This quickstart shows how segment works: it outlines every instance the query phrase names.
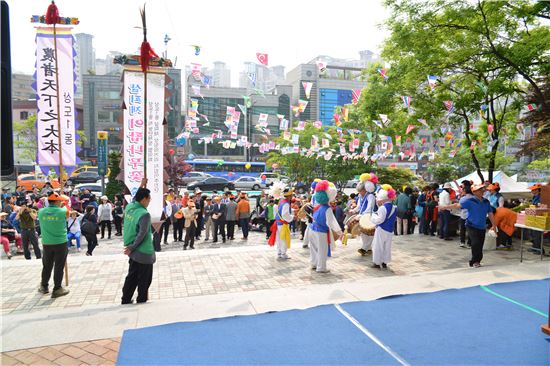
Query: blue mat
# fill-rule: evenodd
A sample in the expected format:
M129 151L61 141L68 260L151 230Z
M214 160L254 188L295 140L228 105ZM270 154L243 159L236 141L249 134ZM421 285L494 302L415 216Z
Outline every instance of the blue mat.
M548 313L549 301L550 301L549 297L550 279L534 281L521 281L515 282L494 284L487 286L490 289L501 295L505 296L538 310L544 313ZM528 290L525 289L527 285Z
M198 322L179 323L125 331L119 351L117 365L257 365L261 364L278 365L285 364L322 365L360 364L366 362L373 364L398 365L391 357L360 332L353 324L348 321L331 305L318 307L307 310L297 310L248 316L214 319Z
M253 365L262 364L347 365L351 364L380 365L397 365L397 361L362 332L331 305L302 310L297 310L248 316L213 319L200 322L185 322L124 331L117 363L121 365ZM550 365L550 348L547 337L540 332L540 326L547 320L539 314L500 298L478 287L393 297L372 301L343 304L342 308L348 312L383 343L391 348L411 365L446 365L450 364L489 365ZM547 313L549 280L489 285L490 290Z
M433 293L392 297L375 301L344 304L342 307L383 342L389 345L410 364L431 365L464 364L469 365L550 365L550 351L549 344L539 327L548 320L540 315L504 300L484 291L479 287L457 290L449 290ZM524 281L519 285L528 297L540 297L548 302L548 281ZM504 287L492 285L491 289L506 292ZM545 282L545 286L540 286L540 282Z

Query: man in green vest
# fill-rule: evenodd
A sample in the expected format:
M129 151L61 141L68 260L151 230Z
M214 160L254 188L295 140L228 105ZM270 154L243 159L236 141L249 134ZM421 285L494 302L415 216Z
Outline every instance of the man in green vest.
M68 211L66 207L62 207L64 202L62 197L57 193L53 192L48 197L48 206L39 210L38 215L40 226L43 248L42 262L43 266L40 286L38 291L43 294L49 293L48 287L52 269L54 272L54 286L51 297L54 298L67 295L69 290L61 286L68 252L67 241L67 228L66 224L68 215Z
M122 291L122 304L131 304L133 295L137 286L138 294L136 303L145 303L148 299L148 290L152 281L153 271L153 265L156 261L151 228L151 217L147 210L147 208L151 200L150 191L143 186L137 190L134 197L134 201L126 206L124 217L124 225L123 236L125 249L123 253L129 256L129 270Z

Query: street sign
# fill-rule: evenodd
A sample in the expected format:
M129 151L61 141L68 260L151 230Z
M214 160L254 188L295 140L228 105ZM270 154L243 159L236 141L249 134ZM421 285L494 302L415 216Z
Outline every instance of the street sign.
M99 176L105 176L107 169L108 162L107 159L107 150L108 136L108 132L104 131L97 131L98 146L97 156L98 172Z

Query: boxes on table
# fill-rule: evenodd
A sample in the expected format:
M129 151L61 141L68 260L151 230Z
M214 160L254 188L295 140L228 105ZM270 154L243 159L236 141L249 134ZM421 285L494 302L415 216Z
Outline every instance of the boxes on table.
M516 223L518 224L525 225L525 220L526 216L524 212L521 212L517 214L517 216Z

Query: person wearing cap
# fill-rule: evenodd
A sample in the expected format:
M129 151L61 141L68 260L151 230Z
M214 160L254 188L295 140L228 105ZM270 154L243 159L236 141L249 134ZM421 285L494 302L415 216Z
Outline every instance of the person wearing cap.
M67 239L69 247L73 246L71 241L74 239L77 247L77 251L81 251L81 217L77 211L73 210L69 212L71 213L67 223Z
M203 192L199 189L197 188L195 192L196 197L195 202L195 208L197 212L197 226L195 232L195 240L199 240L201 239L201 235L204 225L204 219L203 215L204 209L205 196L201 196Z
M291 237L289 224L294 218L294 214L291 207L291 200L294 193L292 188L285 188L282 193L283 198L278 205L274 224L271 230L271 235L269 240L269 244L272 245L276 244L278 259L281 260L287 260L291 258L287 254L287 250L291 245Z
M330 245L333 240L331 231L336 233L338 237L342 238L342 230L329 204L330 202L335 200L336 194L336 189L331 190L328 181L325 180L317 182L315 190L315 201L317 204L313 210L313 222L309 225L308 238L311 247L310 252L310 259L311 269L319 273L328 273L329 271L326 267L327 258L330 252Z
M43 249L42 261L43 265L39 292L43 294L49 293L49 281L53 268L54 286L51 297L54 298L67 295L70 291L62 286L63 274L68 252L67 243L67 219L69 215L68 209L64 205L64 199L58 194L53 192L47 197L49 206L40 209L38 213Z
M72 209L77 211L80 212L82 211L81 202L78 195L79 193L79 191L75 189L76 190L73 190L71 195L70 197L71 207Z
M0 238L4 251L9 260L12 257L9 245L10 241L15 241L17 249L22 250L22 241L21 237L11 223L7 219L9 215L5 212L0 212L0 225L1 229Z
M438 207L439 205L439 219L441 224L440 231L439 235L440 239L448 240L452 240L449 235L448 227L450 218L450 210L444 207L451 205L450 191L452 190L452 185L448 182L444 184L442 191L439 194Z
M541 237L540 233L533 230L529 230L530 235L532 243L532 247L528 249L528 251L539 255L541 248ZM532 195L531 204L536 206L540 205L541 201L541 197L542 185L540 184L535 184L529 187ZM543 251L544 254L544 248Z
M493 214L493 209L490 203L487 199L483 198L485 186L482 184L472 186L473 197L462 197L459 202L446 207L447 208L454 208L465 209L469 212L466 221L467 232L471 243L471 248L472 256L469 262L470 267L480 267L483 256L483 248L486 232L486 220L488 216L492 226L491 230L496 227Z
M21 229L21 236L23 248L25 259L30 260L31 258L31 253L29 249L29 242L32 246L36 259L41 259L42 255L39 245L38 237L36 231L36 226L37 212L33 209L27 206L28 205L23 205L19 210L15 219L19 220Z
M531 202L532 205L536 205L538 206L541 202L541 197L540 197L542 189L542 185L540 184L536 184L534 185L529 187L529 190L531 190L532 197Z
M205 241L208 241L210 239L210 235L214 236L214 231L213 233L214 226L211 215L212 215L212 211L213 207L211 198L209 197L205 197L205 201L203 207L203 215L205 235Z
M135 192L134 201L126 206L123 232L124 248L124 254L129 256L129 267L122 291L121 304L131 304L133 295L136 289L138 293L136 303L145 303L148 299L148 290L152 281L153 273L153 265L156 260L151 227L151 216L147 210L151 200L151 194L149 189L145 188L146 180L143 179L141 187Z
M196 208L195 203L191 198L187 203L187 207L183 208L184 224L185 230L186 232L184 242L183 250L187 250L188 245L191 249L195 249L194 247L195 235L195 231L197 227L197 221L198 213Z
M460 243L459 247L468 249L471 248L471 242L468 236L467 238L466 220L468 216L468 210L464 209L460 209L460 234L459 232L460 239ZM460 189L459 200L465 197L474 198L473 194L471 190L472 182L468 180L463 180L461 183Z
M101 226L101 239L104 239L105 235L105 229L107 226L108 235L108 239L111 239L112 223L113 219L112 212L112 206L107 196L101 196L101 203L98 207L98 219Z
M229 240L234 240L234 236L235 226L237 222L237 213L236 215L237 208L237 204L233 195L229 195L229 201L225 205L226 210L225 214L227 238Z
M249 231L250 208L250 204L248 200L247 196L245 192L241 192L239 201L237 205L236 212L236 217L241 228L243 235L243 240L247 240Z
M373 268L387 268L387 264L391 263L391 247L394 228L397 218L397 207L391 203L396 197L396 191L390 186L385 183L377 193L376 197L377 211L372 213L370 221L376 226L372 246L373 256L372 254Z
M352 212L355 214L360 215L371 214L376 211L375 197L374 193L378 182L378 177L373 173L363 173L360 177L360 182L357 184L356 189L358 193L357 198L357 206ZM360 234L362 247L358 249L358 252L361 256L365 256L372 251L373 236L364 234Z
M490 202L492 207L495 209L504 207L504 198L500 192L500 187L499 183L495 182L496 183L490 184L487 188L487 190L491 193L488 197L489 202Z

